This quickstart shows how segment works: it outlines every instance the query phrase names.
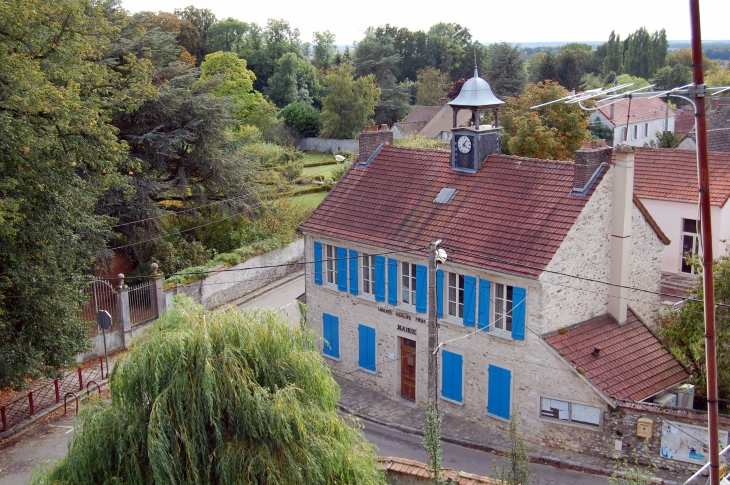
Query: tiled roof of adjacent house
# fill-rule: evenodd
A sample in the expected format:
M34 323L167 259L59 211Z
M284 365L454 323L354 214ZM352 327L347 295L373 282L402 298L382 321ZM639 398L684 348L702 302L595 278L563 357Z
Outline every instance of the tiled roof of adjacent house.
M598 109L614 126L627 124L627 115L629 115L628 122L633 123L661 118L664 118L667 114L667 104L662 100L658 98L642 98L634 97L634 98L622 100L613 104L613 117L611 120L611 106L605 104L599 105ZM676 111L670 108L667 115L671 117L676 115Z
M594 384L612 398L641 401L688 379L689 375L682 365L665 349L655 335L629 310L627 323L621 327L610 315L604 315L570 327L566 333L549 336L545 340ZM600 346L599 356L595 356L593 350Z
M443 151L384 146L367 168L352 167L299 230L398 250L419 248L418 253L427 254L426 246L440 238L451 259L466 264L534 278L538 276L551 260L593 192L593 188L584 196L569 195L574 183L572 162L549 161L502 155L488 157L482 169L474 174L454 171L450 166L450 152ZM456 194L448 204L438 204L433 202L443 188L456 188ZM601 182L605 169L592 187Z
M434 138L440 135L444 131L450 131L453 127L453 108L447 104L440 108L438 112L418 134L430 138ZM461 109L457 114L457 126L466 126L466 124L471 118L471 110Z
M694 110L691 106L690 108L681 110L677 116L675 123L675 132L679 134L688 133L694 130L695 122L695 114Z
M404 483L415 483L408 477L417 477L416 480L421 479L430 481L430 473L426 464L412 460L389 456L377 456L378 464L381 470L403 477ZM442 477L447 483L459 485L498 485L502 483L497 480L464 472L457 472L448 468L442 468Z
M634 193L641 198L697 203L698 197L697 160L695 150L638 148L635 157ZM709 157L710 190L711 204L722 207L727 201L730 196L730 153L710 152Z
M404 135L416 134L420 131L426 126L427 122L425 121L412 121L410 122L405 121L401 122L398 122L393 125L393 129L398 128L399 131Z
M408 116L402 121L406 123L415 122L421 122L425 125L427 123L435 116L441 111L442 106L429 106L416 105L412 109Z

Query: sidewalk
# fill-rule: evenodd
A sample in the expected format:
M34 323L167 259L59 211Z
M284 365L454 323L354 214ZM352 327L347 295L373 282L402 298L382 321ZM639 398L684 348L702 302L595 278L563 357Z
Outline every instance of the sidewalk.
M406 400L394 398L336 375L335 379L341 387L340 408L344 411L366 420L414 434L419 434L425 419L425 410ZM509 440L507 435L461 418L444 415L442 427L442 437L443 441L502 455L507 449ZM590 473L610 476L613 472L614 461L610 459L566 450L530 444L529 455L533 461L563 468L570 468ZM656 482L671 485L684 482L675 473L665 470L656 470L655 475L664 480Z

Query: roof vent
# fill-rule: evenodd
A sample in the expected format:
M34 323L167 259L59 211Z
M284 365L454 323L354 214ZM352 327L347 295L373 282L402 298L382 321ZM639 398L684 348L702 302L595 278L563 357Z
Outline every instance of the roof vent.
M593 350L592 355L597 358L600 357L601 351L602 351L602 347L600 346L595 346Z
M443 188L433 202L440 204L449 204L456 194L458 190L451 188Z

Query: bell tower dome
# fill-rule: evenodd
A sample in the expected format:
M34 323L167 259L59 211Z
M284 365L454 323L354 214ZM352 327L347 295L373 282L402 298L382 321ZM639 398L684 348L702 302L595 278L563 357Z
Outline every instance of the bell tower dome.
M479 170L488 155L501 153L501 140L499 132L499 109L504 102L494 95L488 82L478 76L478 72L475 67L474 77L465 82L459 95L449 103L453 110L452 144L451 151L451 166L456 170L471 172ZM457 127L457 112L463 109L469 109L472 113L470 126L464 127ZM480 125L482 112L488 108L494 113L495 125Z

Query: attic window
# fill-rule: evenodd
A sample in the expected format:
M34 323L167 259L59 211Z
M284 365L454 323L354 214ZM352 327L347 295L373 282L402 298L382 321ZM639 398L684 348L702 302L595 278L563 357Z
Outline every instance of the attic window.
M433 202L440 204L449 204L456 194L458 190L451 188L443 188Z

